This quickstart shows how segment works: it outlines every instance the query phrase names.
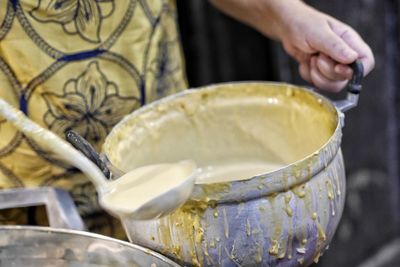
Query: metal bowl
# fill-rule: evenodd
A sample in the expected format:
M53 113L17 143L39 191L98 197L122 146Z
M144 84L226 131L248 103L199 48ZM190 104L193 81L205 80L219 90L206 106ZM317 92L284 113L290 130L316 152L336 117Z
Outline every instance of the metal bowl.
M44 227L18 226L0 226L0 266L9 267L15 266L34 267L53 267L57 266L91 267L109 266L118 267L143 267L170 266L177 267L179 266L167 258L142 247L125 242L103 236L80 231L59 229Z
M0 267L20 266L29 267L66 266L70 267L131 266L153 267L158 266L180 266L163 256L143 247L100 235L84 232L85 226L69 194L63 190L47 187L40 188L20 188L0 190L0 210L3 209L41 205L45 205L50 227L18 226L0 226Z

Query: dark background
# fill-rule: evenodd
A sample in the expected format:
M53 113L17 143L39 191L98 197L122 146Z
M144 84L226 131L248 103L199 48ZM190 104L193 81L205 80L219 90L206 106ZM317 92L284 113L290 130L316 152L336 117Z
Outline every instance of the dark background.
M391 267L400 266L400 240L399 235L400 217L399 142L399 129L400 107L396 106L400 102L399 33L400 9L398 0L350 0L320 1L313 0L306 3L339 19L355 28L371 47L376 59L376 68L363 82L363 89L358 107L347 112L342 147L344 153L347 176L347 200L342 220L330 248L321 259L317 266L328 267ZM177 0L181 33L186 61L188 78L191 87L226 81L255 80L282 81L300 85L306 84L299 77L296 63L289 58L278 44L269 40L253 30L220 13L206 1L192 0Z

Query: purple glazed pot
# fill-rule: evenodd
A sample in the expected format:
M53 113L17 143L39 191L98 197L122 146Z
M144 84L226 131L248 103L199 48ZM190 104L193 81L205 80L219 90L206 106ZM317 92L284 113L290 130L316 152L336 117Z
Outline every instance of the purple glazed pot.
M342 109L325 98L306 89L285 84L255 82L223 84L184 92L151 104L129 115L115 127L107 138L103 151L112 164L124 171L148 164L193 159L203 168L219 160L238 159L242 160L255 159L280 162L282 167L272 172L260 174L245 180L216 183L197 183L190 199L185 205L165 217L149 221L122 221L131 241L164 254L185 265L204 266L306 266L319 259L327 247L333 236L341 217L345 198L345 174L342 154L340 149L343 121Z

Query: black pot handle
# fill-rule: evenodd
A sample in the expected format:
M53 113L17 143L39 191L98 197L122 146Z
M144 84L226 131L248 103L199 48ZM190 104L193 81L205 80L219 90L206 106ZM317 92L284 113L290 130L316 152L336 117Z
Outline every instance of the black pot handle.
M346 99L334 102L334 104L340 111L344 112L358 105L359 94L361 93L362 87L361 83L363 78L364 72L364 68L362 63L360 60L356 60L356 61L349 65L353 70L353 75L346 86L347 94L347 95Z
M361 83L363 78L364 72L364 68L362 62L359 60L357 60L351 64L350 63L350 67L353 69L353 73L352 80L351 78L347 85L347 90L349 93L356 94L360 94L362 87Z

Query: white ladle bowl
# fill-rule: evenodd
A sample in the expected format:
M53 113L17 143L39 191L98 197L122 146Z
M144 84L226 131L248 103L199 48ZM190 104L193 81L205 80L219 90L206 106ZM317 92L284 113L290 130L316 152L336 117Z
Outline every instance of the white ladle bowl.
M140 190L144 184L151 182L151 177L141 180L141 187L135 184L134 178L129 184L130 188L123 189L132 189L131 201L136 201L135 205L131 205L128 201L122 205L115 205L107 200L119 194L118 187L126 179L131 179L144 170L140 167L125 174L116 180L112 181L108 181L99 168L79 151L74 148L68 143L52 132L43 128L31 120L20 111L2 99L0 99L0 115L28 137L39 143L46 149L54 153L64 161L74 166L82 171L91 181L95 186L99 196L100 205L111 214L118 217L128 217L131 219L144 220L158 218L163 216L173 211L183 205L190 196L194 186L196 175L196 164L192 161L184 161L176 163L168 164L169 167L180 167L185 168L184 177L175 183L165 187L146 187L148 196L139 200L135 198L135 192L139 194ZM171 177L165 177L166 180Z

